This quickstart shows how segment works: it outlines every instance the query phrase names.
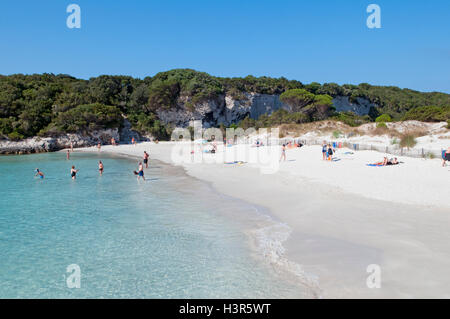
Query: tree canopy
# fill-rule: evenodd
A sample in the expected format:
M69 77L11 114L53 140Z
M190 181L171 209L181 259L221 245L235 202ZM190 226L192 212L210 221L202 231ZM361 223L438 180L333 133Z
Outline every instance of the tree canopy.
M426 93L394 87L373 86L365 83L357 85L329 83L321 84L314 82L306 85L298 81L284 78L257 77L251 76L240 78L222 78L188 69L175 69L142 79L138 79L128 76L116 76L104 75L85 80L62 74L44 74L0 76L0 136L18 139L32 136L111 127L119 127L122 119L117 116L122 115L129 119L133 128L142 133L150 133L166 137L171 129L158 119L158 111L171 109L176 111L180 106L192 111L204 101L223 99L226 94L236 99L246 100L246 93L274 94L279 95L281 100L292 107L293 114L277 112L272 118L273 122L285 121L294 122L313 121L330 117L343 119L356 123L362 119L349 114L336 113L332 105L332 98L339 96L348 96L351 102L363 97L379 107L371 109L371 121L382 114L390 116L392 120L413 119L428 121L449 120L450 95L436 92Z

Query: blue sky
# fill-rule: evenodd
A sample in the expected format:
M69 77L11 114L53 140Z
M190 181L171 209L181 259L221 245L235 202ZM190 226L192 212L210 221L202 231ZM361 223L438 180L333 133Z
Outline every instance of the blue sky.
M129 75L141 78L174 68L191 68L218 76L282 76L308 83L314 81L358 84L364 82L379 85L393 85L425 91L441 91L450 93L450 0L423 1L411 0L368 1L354 0L320 0L310 1L198 0L185 1L171 0L158 1L150 0L107 1L103 0L65 0L27 1L17 0L0 2L0 74L26 73L63 73L86 79L103 74ZM66 7L72 3L78 4L82 11L82 28L77 30L66 27ZM366 7L372 3L380 5L382 12L382 29L368 29Z

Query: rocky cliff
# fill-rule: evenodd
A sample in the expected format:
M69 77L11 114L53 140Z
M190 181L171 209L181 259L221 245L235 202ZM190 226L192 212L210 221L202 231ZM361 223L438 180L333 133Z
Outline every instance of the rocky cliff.
M196 120L201 120L205 128L217 126L223 123L226 127L233 123L237 123L248 116L254 119L258 119L261 115L265 114L269 115L275 111L281 109L291 111L291 107L281 101L279 95L274 95L251 93L244 93L242 97L237 98L227 95L222 95L215 99L196 104L194 108L187 107L189 101L189 97L180 97L177 102L177 108L169 110L158 110L157 114L164 124L171 124L177 127L188 127ZM350 111L360 115L367 115L371 107L377 106L364 99L359 97L354 103L350 102L348 97L342 96L338 96L333 99L333 103L338 112Z

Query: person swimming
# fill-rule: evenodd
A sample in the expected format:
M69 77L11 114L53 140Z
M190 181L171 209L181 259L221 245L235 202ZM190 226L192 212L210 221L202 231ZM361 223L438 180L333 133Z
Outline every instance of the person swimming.
M76 178L76 174L77 174L79 170L77 170L76 171L75 166L72 166L71 171L71 177L74 181Z
M102 175L104 170L104 166L102 162L103 161L99 161L99 166L98 164L99 170L100 175Z
M39 176L40 179L44 179L44 175L43 172L42 172L37 168L36 167L36 172L35 176Z

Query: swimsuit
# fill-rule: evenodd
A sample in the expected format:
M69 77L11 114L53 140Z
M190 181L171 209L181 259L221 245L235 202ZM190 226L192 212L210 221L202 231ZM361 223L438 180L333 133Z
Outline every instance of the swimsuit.
M139 171L138 175L139 173L139 176L143 177L144 176L144 172L143 171Z

